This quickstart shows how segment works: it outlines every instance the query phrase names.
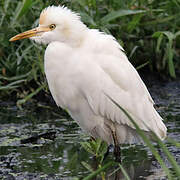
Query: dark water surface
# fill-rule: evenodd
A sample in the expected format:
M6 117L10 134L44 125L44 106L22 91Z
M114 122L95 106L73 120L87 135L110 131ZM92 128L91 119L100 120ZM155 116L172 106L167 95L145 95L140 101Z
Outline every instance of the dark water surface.
M14 180L25 179L40 179L44 180L49 179L75 179L84 177L90 173L82 164L83 161L91 165L93 164L93 157L81 147L80 142L88 139L75 122L65 113L55 107L50 107L41 103L37 103L31 104L21 110L16 107L14 103L10 102L0 102L0 179ZM168 136L179 142L180 140L180 80L179 82L161 83L152 83L149 89L157 105L157 108L165 120L166 125L168 128ZM127 147L127 145L122 148L122 154L123 164L127 169L132 179L146 179L150 180L159 179L164 179L164 173L157 162L153 158L151 153L145 147L132 145ZM174 156L180 165L180 149L166 143L170 151ZM107 179L116 179L112 169L110 169L105 173L108 174ZM107 160L114 158L113 157L111 152ZM118 177L121 179L121 173Z

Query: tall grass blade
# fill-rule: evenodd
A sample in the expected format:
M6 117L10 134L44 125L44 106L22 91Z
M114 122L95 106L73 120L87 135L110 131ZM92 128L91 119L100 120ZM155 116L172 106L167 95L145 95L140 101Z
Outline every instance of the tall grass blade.
M172 166L175 170L175 172L177 175L177 177L180 177L180 166L178 166L178 165L174 158L169 151L165 144L161 143L163 142L157 137L157 135L153 132L152 131L153 135L158 143L162 149L163 151L166 155Z
M159 34L161 35L159 36L157 41L156 52L159 52L160 50L161 43L163 38L163 34Z
M170 40L168 41L173 41L174 37L175 37L173 33L169 31L159 31L162 33L167 36L167 38Z
M131 52L129 56L129 59L131 59L131 56L132 58L134 54L139 47L140 46L134 46L134 47Z
M81 163L86 169L92 173L94 172L93 168L87 163L84 161L81 162Z
M171 21L176 18L180 16L180 14L176 14L178 15L174 15L163 18L161 18L154 20L142 23L141 22L141 26L153 25L157 24L166 23L169 21Z
M6 12L9 6L10 0L5 0L4 3L4 8L5 12Z
M140 13L142 14L138 14L133 17L132 21L128 24L127 28L129 33L132 33L135 28L137 27L140 22L142 17L143 17L144 14Z
M167 48L168 54L167 53L168 57L168 63L169 73L171 77L176 78L175 69L173 59L173 53L174 55L173 50L170 44L169 43Z
M6 0L5 2L4 0L4 6L0 8L0 9L3 8L4 10L4 11L1 16L0 19L0 25L1 27L4 21L5 15L6 17L7 10L9 6L10 0ZM1 4L1 6L2 6L2 5Z
M132 118L120 105L109 96L107 95L114 104L120 108L123 112L129 119L132 123L136 129L137 132L141 137L146 144L150 149L153 154L160 164L161 166L164 170L167 175L169 180L172 180L172 176L170 171L166 166L159 154L151 142L141 129L139 127L137 124Z
M89 175L86 177L82 179L84 180L90 180L95 177L103 171L108 168L116 164L114 161L111 161L109 162L102 167L93 172Z
M159 51L159 49L162 39L163 35L165 35L168 39L168 43L166 49L166 56L168 65L169 73L171 77L176 78L175 68L173 60L174 53L173 46L173 40L177 37L175 36L180 34L177 31L177 35L176 32L174 35L172 32L168 31L160 31L155 33L154 33L152 37L154 37L158 38L157 46L156 51Z
M15 13L13 14L15 14L12 19L10 25L12 28L13 26L16 22L20 12L21 12L22 6L23 3L20 1L19 1L15 10Z
M119 166L126 180L130 180L130 178L123 166L120 164L119 165Z
M119 163L118 165L120 166L112 172L112 173L108 175L109 177L113 175L114 174L116 174L120 169L122 173L123 174L125 179L128 180L130 180L130 178L124 167Z
M149 61L146 62L136 67L136 70L138 70L149 64Z
M46 85L47 84L44 84L31 93L24 98L20 100L17 101L17 106L20 106L26 102L30 99L35 95L39 93Z
M14 81L10 83L9 84L4 86L0 86L0 90L7 90L14 89L19 87L19 83L20 84L26 81L27 80L16 80L18 81Z
M180 31L176 32L174 35L175 37L173 38L175 38L180 35Z
M96 156L97 154L98 153L101 146L102 140L98 139L97 139L95 143L96 145L95 150L96 148Z
M29 7L30 9L33 3L33 0L23 0L23 2L20 12L19 10L19 15L18 13L17 19L21 18L25 13L26 15L26 13L29 9Z
M86 5L86 1L82 0L74 0L75 2L79 4L83 7L87 6Z
M82 21L90 25L96 26L96 24L91 16L90 17L87 13L83 12L79 12L79 13L81 17Z
M86 142L82 142L80 143L85 150L91 154L94 155L94 153L90 144L91 143Z
M23 0L23 2L18 2L18 4L14 14L15 14L15 15L11 22L11 26L13 26L16 22L17 20L21 18L25 13L26 15L26 13L30 7L31 7L34 2L33 0Z
M119 17L130 15L144 13L147 11L145 10L118 10L120 11L115 11L111 12L105 16L100 20L101 24L105 24Z
M3 79L1 80L14 81L19 80L27 77L28 75L29 77L30 72L27 73L22 75L21 75L10 77L8 77L0 75L0 80Z

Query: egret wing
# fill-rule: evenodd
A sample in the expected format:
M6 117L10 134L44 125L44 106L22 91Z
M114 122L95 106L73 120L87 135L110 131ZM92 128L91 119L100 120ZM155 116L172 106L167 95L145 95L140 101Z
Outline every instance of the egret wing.
M130 121L124 113L111 101L109 97L110 97L129 113L139 126L142 129L146 131L152 130L161 138L165 137L166 128L162 121L162 119L156 111L153 106L153 101L146 87L139 76L137 72L134 68L129 62L124 54L124 59L118 59L117 57L108 55L98 55L93 58L95 62L97 67L93 69L94 72L99 70L99 75L94 77L94 81L92 83L91 88L87 89L84 93L90 106L95 113L120 124L124 124L134 128L133 124Z

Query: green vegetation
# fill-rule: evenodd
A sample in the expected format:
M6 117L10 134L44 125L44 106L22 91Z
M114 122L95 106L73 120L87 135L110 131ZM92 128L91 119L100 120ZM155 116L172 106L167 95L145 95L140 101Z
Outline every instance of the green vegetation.
M16 0L12 1L8 0L0 0L0 40L1 44L0 51L0 97L14 97L14 100L21 99L18 102L19 105L30 99L42 90L48 92L43 67L43 56L45 48L46 47L40 46L29 40L24 40L13 43L9 43L9 38L17 34L33 27L37 26L39 15L42 9L50 5L57 5L59 4L67 6L81 15L83 22L87 24L90 28L97 28L113 35L125 49L130 60L138 69L146 67L148 69L170 77L175 78L178 70L180 67L179 55L180 49L180 29L179 31L180 23L180 3L178 0L166 1L162 0L158 1L152 0L142 0L138 1L132 0L125 1L119 0L75 0L71 1L65 0L47 0L49 1L41 0Z
M180 167L176 161L173 156L169 151L166 145L157 137L155 133L152 132L153 138L156 142L157 142L158 146L153 144L152 142L139 127L129 114L120 106L112 99L109 97L129 119L132 123L136 129L137 132L142 139L145 144L150 150L151 152L159 163L164 171L168 180L172 180L178 178L176 177L180 177ZM112 173L116 173L120 169L124 176L124 179L128 180L130 179L128 174L122 164L112 161L107 162L103 164L104 155L107 148L104 143L100 140L95 141L82 143L82 145L86 151L92 154L96 157L97 161L97 169L93 172L92 169L87 163L86 165L87 169L92 172L88 176L83 179L85 180L89 180L97 176L101 176L101 179L105 179L106 174L105 174L104 170L111 167L116 166L120 166ZM166 163L161 156L158 151L159 147L165 155L171 166L171 168L170 169L167 165L167 161ZM178 147L179 147L178 142L175 141L169 138L168 137L168 141Z

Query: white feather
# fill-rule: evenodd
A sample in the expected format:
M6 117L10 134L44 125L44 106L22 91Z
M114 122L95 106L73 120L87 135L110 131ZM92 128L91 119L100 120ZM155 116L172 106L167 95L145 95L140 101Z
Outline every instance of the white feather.
M131 142L138 137L136 132L132 124L126 116L108 97L109 96L114 100L130 114L139 126L142 129L146 132L152 131L156 133L159 138L164 139L166 136L166 128L162 121L162 119L153 106L154 103L146 87L133 66L131 65L123 51L123 49L111 35L107 35L96 30L87 28L80 20L79 16L72 12L66 8L58 7L49 7L42 12L46 12L48 17L43 25L56 24L56 29L50 32L47 32L42 35L42 42L46 42L49 43L45 53L45 71L50 90L58 106L63 108L67 108L70 114L85 131L95 137L99 137L108 142L109 144L114 143L112 137L111 130L116 132L119 143ZM67 32L64 31L66 28Z

